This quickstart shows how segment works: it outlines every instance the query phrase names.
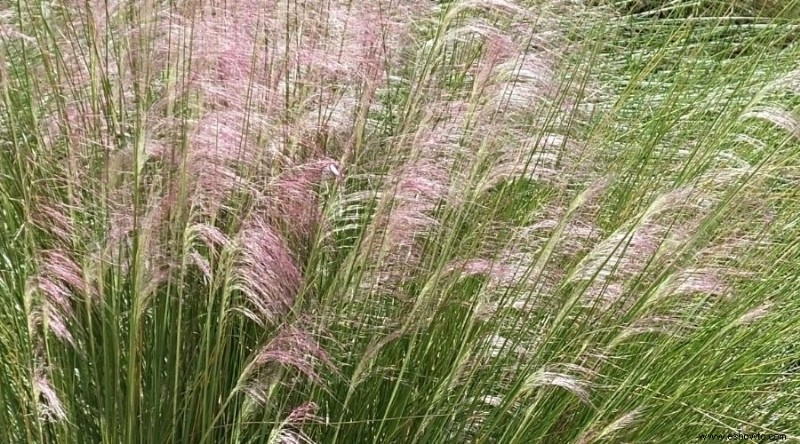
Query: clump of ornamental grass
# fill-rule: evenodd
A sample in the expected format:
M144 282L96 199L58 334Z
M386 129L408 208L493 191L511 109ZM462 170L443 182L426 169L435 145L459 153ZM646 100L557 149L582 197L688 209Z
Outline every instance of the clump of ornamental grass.
M620 20L615 9L572 2L479 1L374 3L344 2L61 2L46 6L24 1L0 12L0 166L0 296L0 345L3 351L0 426L13 442L615 442L687 440L704 433L800 433L792 393L797 387L796 315L798 102L797 47L787 40L798 20L787 9L767 22L740 23L719 11L720 19L677 23L655 10Z

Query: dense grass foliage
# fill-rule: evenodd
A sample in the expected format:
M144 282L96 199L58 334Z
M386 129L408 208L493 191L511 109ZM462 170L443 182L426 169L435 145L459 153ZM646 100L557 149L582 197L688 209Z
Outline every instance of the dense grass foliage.
M789 440L800 437L800 168L800 17L797 2L492 0L418 1L64 1L0 1L0 441L12 443L445 443L684 443L709 433L775 434Z

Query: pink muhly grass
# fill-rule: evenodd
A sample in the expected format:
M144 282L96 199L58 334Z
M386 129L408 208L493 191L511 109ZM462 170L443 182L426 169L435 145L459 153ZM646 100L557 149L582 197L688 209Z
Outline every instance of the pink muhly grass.
M643 413L641 409L637 408L619 417L612 422L601 429L596 425L585 431L576 442L576 444L589 444L594 442L598 442L610 436L612 436L619 431L628 427L639 420Z
M335 2L320 7L314 3L304 5L301 12L282 3L266 8L255 1L222 9L210 7L197 19L178 18L185 30L177 33L188 35L190 27L194 36L192 56L194 66L190 81L194 90L201 92L208 105L224 108L245 109L249 103L258 103L262 112L273 115L291 105L284 102L286 89L296 91L300 85L309 85L316 89L324 83L335 83L339 89L356 86L365 87L366 95L371 96L385 72L382 66L386 59L387 37L394 37L385 31L394 24L381 8ZM287 41L286 28L292 28L293 36ZM160 51L165 54L173 49L162 47ZM317 90L314 94L325 93Z
M624 229L616 232L594 248L584 260L584 266L576 277L580 279L590 279L597 275L597 279L604 280L614 274L629 275L637 273L655 254L664 238L665 228L656 224L648 224L628 232Z
M306 422L321 422L324 420L316 414L319 410L319 406L314 402L307 402L293 409L287 417L285 421L287 424L297 426L301 425Z
M233 192L252 189L247 177L258 173L268 161L273 160L275 153L267 152L257 144L256 135L269 133L269 128L259 114L230 110L209 113L199 121L192 137L186 156L186 174L190 188L190 200L208 215L215 213Z
M715 186L689 186L664 193L652 200L651 204L634 218L635 223L627 223L596 245L582 260L573 272L571 279L593 279L585 293L585 297L599 296L602 300L599 306L606 307L617 300L622 285L637 276L643 277L649 269L657 273L661 268L679 264L674 262L677 254L690 243L701 227L703 220L713 209L725 187L724 183L730 183L738 176L724 172L712 171L698 178L698 183L710 183ZM722 246L726 243L711 239L709 244L692 253L692 262L700 265L681 264L677 269L671 269L661 282L657 283L649 303L654 303L672 295L689 295L724 296L732 291L725 281L733 271L727 263ZM740 244L749 244L749 241L738 238Z
M49 276L45 277L41 276L36 280L35 287L47 297L47 301L65 311L71 310L71 306L69 300L70 292L66 285L59 281L53 279Z
M388 176L390 180L386 192L382 193L381 201L366 245L373 259L374 274L364 279L365 285L377 285L383 291L394 293L399 283L417 271L422 251L421 236L431 233L439 224L436 212L444 205L458 206L461 202L457 192L453 191L456 167L459 157L469 157L465 149L459 146L468 108L463 102L444 106L432 106L421 127L413 136L406 151L400 153L401 163L395 166ZM445 112L437 117L436 112Z
M525 379L523 386L523 390L527 393L541 387L551 386L563 388L581 400L583 403L591 405L590 394L591 385L589 380L563 372L555 371L551 371L547 368L542 368Z
M63 204L42 204L40 205L35 205L33 212L32 219L37 226L44 231L50 233L57 240L67 245L71 243L75 234L73 223L69 215L69 208Z
M526 359L530 357L529 349L518 340L510 339L492 332L483 340L481 346L481 353L484 359L489 360L501 357L510 357Z
M624 285L620 282L613 282L597 280L590 283L588 287L582 290L581 298L583 306L589 308L597 308L604 312L606 312L611 309L619 302L623 300L624 292Z
M544 156L535 156L529 159L517 159L501 158L486 176L486 179L480 184L476 190L479 193L488 191L503 182L521 178L524 178L539 182L554 183L566 177L554 168L543 166Z
M721 277L721 270L709 269L687 269L682 271L676 281L676 286L674 289L674 294L687 294L700 293L721 296L728 294L730 290Z
M790 110L777 106L760 106L746 112L740 117L743 119L751 118L764 120L782 129L792 135L796 138L800 139L800 120L797 119Z
M293 409L285 419L281 423L278 429L273 431L271 435L271 440L280 444L314 444L314 441L309 437L300 429L304 423L311 422L322 423L323 419L315 415L320 406L313 402L308 402Z
M67 104L63 110L55 111L42 122L43 130L46 148L56 151L62 150L65 145L68 150L63 169L71 174L71 180L78 182L85 178L81 176L80 172L85 170L89 162L99 154L107 156L117 152L118 147L112 129L104 116L100 113L95 112L90 104L85 99L76 102Z
M378 274L366 281L374 280L379 286L388 289L395 286L409 273L413 273L421 258L420 253L419 236L429 233L438 223L433 214L440 202L446 195L448 189L443 182L447 172L433 164L425 166L418 164L409 166L405 173L401 173L392 190L388 193L386 202L390 207L383 210L375 222L379 241L374 247L378 249L373 253L383 257L379 269Z
M561 255L573 257L588 248L600 238L600 229L587 221L575 220L567 223L561 235L556 252ZM559 224L558 217L564 217L560 210L556 209L550 208L544 216L545 218L531 225L521 227L516 230L515 237L521 242L526 239L532 240L536 243L545 241L552 235Z
M521 283L526 271L525 261L520 261L518 254L516 259L509 254L511 252L505 252L506 254L493 260L480 258L472 259L464 261L456 261L445 266L444 271L448 273L456 272L459 277L481 276L485 276L489 278L488 284L490 288L507 288Z
M117 193L113 193L110 200L108 220L109 229L106 235L105 250L101 253L105 256L116 256L120 247L126 242L133 230L134 218L130 206L125 204L125 199Z
M252 101L263 102L273 109L278 109L279 103L271 103L271 97L280 98L281 94L268 94L278 85L269 79L269 73L264 70L267 55L262 56L264 36L260 29L265 23L266 18L263 6L253 3L250 8L232 8L215 10L213 14L206 14L183 25L192 36L192 71L188 80L193 90L200 92L206 105L220 109L245 110ZM165 52L172 48L161 48Z
M655 333L673 337L680 337L681 333L696 327L693 323L680 317L667 315L652 315L641 318L635 320L621 330L620 334L611 341L608 346L609 349L630 338L638 335Z
M519 55L516 59L505 62L497 66L495 80L489 91L494 106L501 110L522 111L528 110L542 102L554 99L559 91L558 79L556 78L554 64L544 53L530 52Z
M490 259L484 258L476 258L454 261L446 265L444 269L445 273L452 273L459 278L470 276L486 276L486 282L481 291L482 302L478 305L475 315L478 320L487 320L500 310L512 309L527 313L540 306L546 295L552 294L564 273L554 269L540 274L535 274L535 265L538 258L537 254L520 247L513 240L510 246L505 248L497 255Z
M505 33L481 26L464 28L471 32L486 34L482 61L476 66L478 79L474 93L489 98L481 106L477 115L477 126L491 125L495 127L491 143L481 150L481 162L486 162L488 169L478 179L477 192L484 192L506 181L522 178L545 182L562 188L576 179L579 171L569 171L569 169L585 169L586 162L581 162L580 144L571 137L562 135L557 122L547 121L522 131L517 129L520 113L530 118L533 107L552 107L551 103L557 103L560 92L560 80L556 75L557 57L552 53L536 50L538 42L527 52L521 52L521 48L531 42L516 42Z
M388 60L387 47L385 38L393 39L389 28L396 28L397 24L392 22L378 6L364 4L334 4L324 13L325 17L318 17L315 33L303 41L297 53L297 62L300 67L308 67L303 71L310 70L319 72L318 78L340 85L365 85L367 91L374 91L387 68L384 64Z
M28 292L33 291L44 297L36 306L29 321L32 328L45 321L49 330L55 334L58 338L70 344L74 344L73 337L69 330L68 325L73 313L74 296L95 297L97 292L87 280L80 266L64 252L59 250L47 250L40 253L39 273L28 282Z
M512 57L517 48L511 37L492 28L488 28L481 60L474 69L475 73L475 80L474 93L482 95L498 66L505 61Z
M82 270L75 261L70 258L67 254L62 251L56 250L47 250L42 253L42 267L50 275L71 286L75 289L82 292L86 289L86 283L84 279Z
M392 196L398 201L419 204L431 209L437 205L440 200L448 196L457 168L457 162L464 162L471 158L467 148L461 146L462 138L466 137L465 130L467 123L469 107L466 103L457 102L447 104L431 105L419 130L415 133L406 153L404 163L398 166L391 175L395 180Z
M258 323L273 324L280 321L282 315L289 311L302 284L301 273L284 239L261 217L251 217L237 238L241 251L235 270L236 280L234 286L242 292L255 312L252 316Z
M266 213L292 242L303 244L308 244L313 238L320 226L321 221L320 202L315 188L324 180L333 179L340 182L343 178L343 172L340 163L330 158L323 158L308 162L287 170L268 186L267 199L263 206Z
M312 89L303 103L307 114L300 122L300 127L315 133L321 132L331 136L349 149L355 144L355 128L363 118L368 126L367 112L381 105L375 101L376 92L388 82L387 75L398 69L404 61L401 57L407 44L411 43L407 15L410 1L392 5L381 5L368 3L332 2L319 9L312 5L307 8L303 18L297 18L302 24L303 35L298 39L297 46L289 60L288 71L298 70L300 78L292 78L291 82L308 84ZM275 36L279 41L283 36Z
M278 441L274 441L278 444L317 444L304 433L299 431L292 430L287 428L282 428L272 437Z
M648 263L655 255L663 241L665 229L657 224L648 224L629 233L624 230L619 230L593 247L581 260L572 271L566 282L584 281L587 286L581 286L581 298L583 306L607 310L619 303L624 303L627 308L632 300L623 300L625 283L642 273Z
M330 146L346 146L353 136L356 113L360 105L358 95L353 91L345 90L343 91L324 91L309 100L308 106L309 110L296 122L296 127L300 146L316 155L324 155ZM371 109L375 109L376 103L368 102ZM367 124L371 123L368 119Z
M18 39L33 45L37 44L36 38L20 32L18 28L11 24L5 24L1 22L11 18L12 14L5 11L0 12L0 43L4 43L5 41Z
M330 370L335 370L335 366L330 356L319 344L312 334L307 330L308 326L304 325L285 324L281 326L277 336L262 348L253 363L256 369L272 364L276 364L296 371L303 375L313 382L319 384L324 383L318 370L321 365ZM303 412L299 412L296 419L300 420Z
M57 84L49 85L56 90L57 94L66 98L66 116L61 116L62 121L71 122L66 128L76 146L85 145L91 138L102 147L112 147L114 130L107 123L112 120L105 112L87 99L93 95L92 90L97 82L119 79L120 90L114 90L110 96L97 98L115 107L131 103L134 97L130 57L119 58L109 50L110 46L105 43L111 34L129 36L136 32L136 27L128 28L130 22L117 20L117 15L126 8L121 7L125 4L119 1L90 1L86 2L66 2L53 10L66 24L60 28L65 33L54 36L59 49L58 64L52 68L58 69ZM89 53L95 53L102 62L91 64L88 57ZM85 123L82 125L74 125L79 119ZM88 28L87 23L93 24Z
M106 236L103 250L97 253L102 255L104 261L110 261L122 270L127 270L132 258L127 256L129 243L135 235L139 237L141 247L147 256L154 258L166 258L166 253L162 241L162 237L170 228L169 224L171 215L178 203L176 192L169 192L162 194L151 194L139 209L135 209L133 205L133 196L131 190L127 187L121 187L110 192L109 202L109 229ZM133 218L135 210L139 212L138 218ZM138 219L138 226L133 224Z
M33 384L35 391L38 395L36 398L43 419L47 421L57 421L65 419L67 415L57 393L51 383L44 368L40 366L34 371Z
M193 223L189 228L193 238L200 240L204 245L213 250L217 250L228 245L230 241L229 237L220 229L207 223Z
M67 324L68 319L61 309L45 301L40 307L34 308L29 315L28 320L28 327L30 332L34 334L38 334L40 328L46 327L47 331L52 332L60 341L75 347L75 340Z
M212 277L212 271L211 266L208 260L202 255L196 251L191 251L189 255L190 262L196 266L201 272L207 281L211 281Z
M477 184L476 191L480 193L485 192L502 183L523 179L545 184L564 190L570 183L590 181L591 177L580 177L587 168L585 164L580 158L580 146L578 142L559 134L539 134L532 136L526 136L518 137L514 135L497 148L497 152L488 162L489 169Z
M113 19L115 15L125 4L123 1L119 0L106 1L102 0L68 0L61 2L61 6L69 8L70 17L74 17L82 23L90 22L96 27L100 29L106 29L107 24L106 18L108 17Z
M79 302L81 298L97 298L98 290L87 278L80 266L65 250L57 249L41 250L37 255L38 272L26 282L26 298L29 302L28 327L35 343L40 345L44 343L44 335L51 333L61 341L72 346L77 344L70 329L73 318L73 305ZM55 394L49 388L49 383L43 376L37 380L42 383L43 396L47 398L57 417L60 404L57 399L50 396Z
M390 248L399 247L404 248L415 244L417 237L426 233L437 224L437 220L432 217L440 199L444 197L443 187L439 187L435 182L431 182L420 176L412 177L406 176L400 180L395 189L393 206L386 216L386 247Z
M629 277L642 272L652 258L664 256L672 246L665 241L671 233L685 233L693 228L692 217L680 223L670 219L688 209L693 189L689 188L680 188L657 196L647 208L595 245L578 264L571 274L570 281L591 279L604 282L614 274L619 277Z
M269 160L269 156L276 153L261 153L262 149L256 145L259 138L272 134L272 127L262 115L251 111L221 110L205 114L197 124L190 143L189 159L208 162L208 166L225 166L229 164L253 164L260 161Z
M684 297L698 295L713 296L720 297L729 295L732 290L725 281L725 278L728 273L724 268L711 268L707 267L701 268L688 267L677 271L667 277L656 287L651 299L650 303L654 303L662 300L666 298L677 297Z
M773 307L773 303L768 301L752 309L741 316L736 322L741 325L749 324L758 320L766 316L770 313L770 309Z

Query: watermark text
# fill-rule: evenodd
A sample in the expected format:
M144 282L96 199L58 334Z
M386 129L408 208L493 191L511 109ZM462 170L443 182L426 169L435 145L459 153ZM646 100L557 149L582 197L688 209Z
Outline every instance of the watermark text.
M708 434L699 434L698 439L702 441L745 441L749 440L762 441L766 440L769 441L783 441L788 439L787 435L782 433L710 433Z

